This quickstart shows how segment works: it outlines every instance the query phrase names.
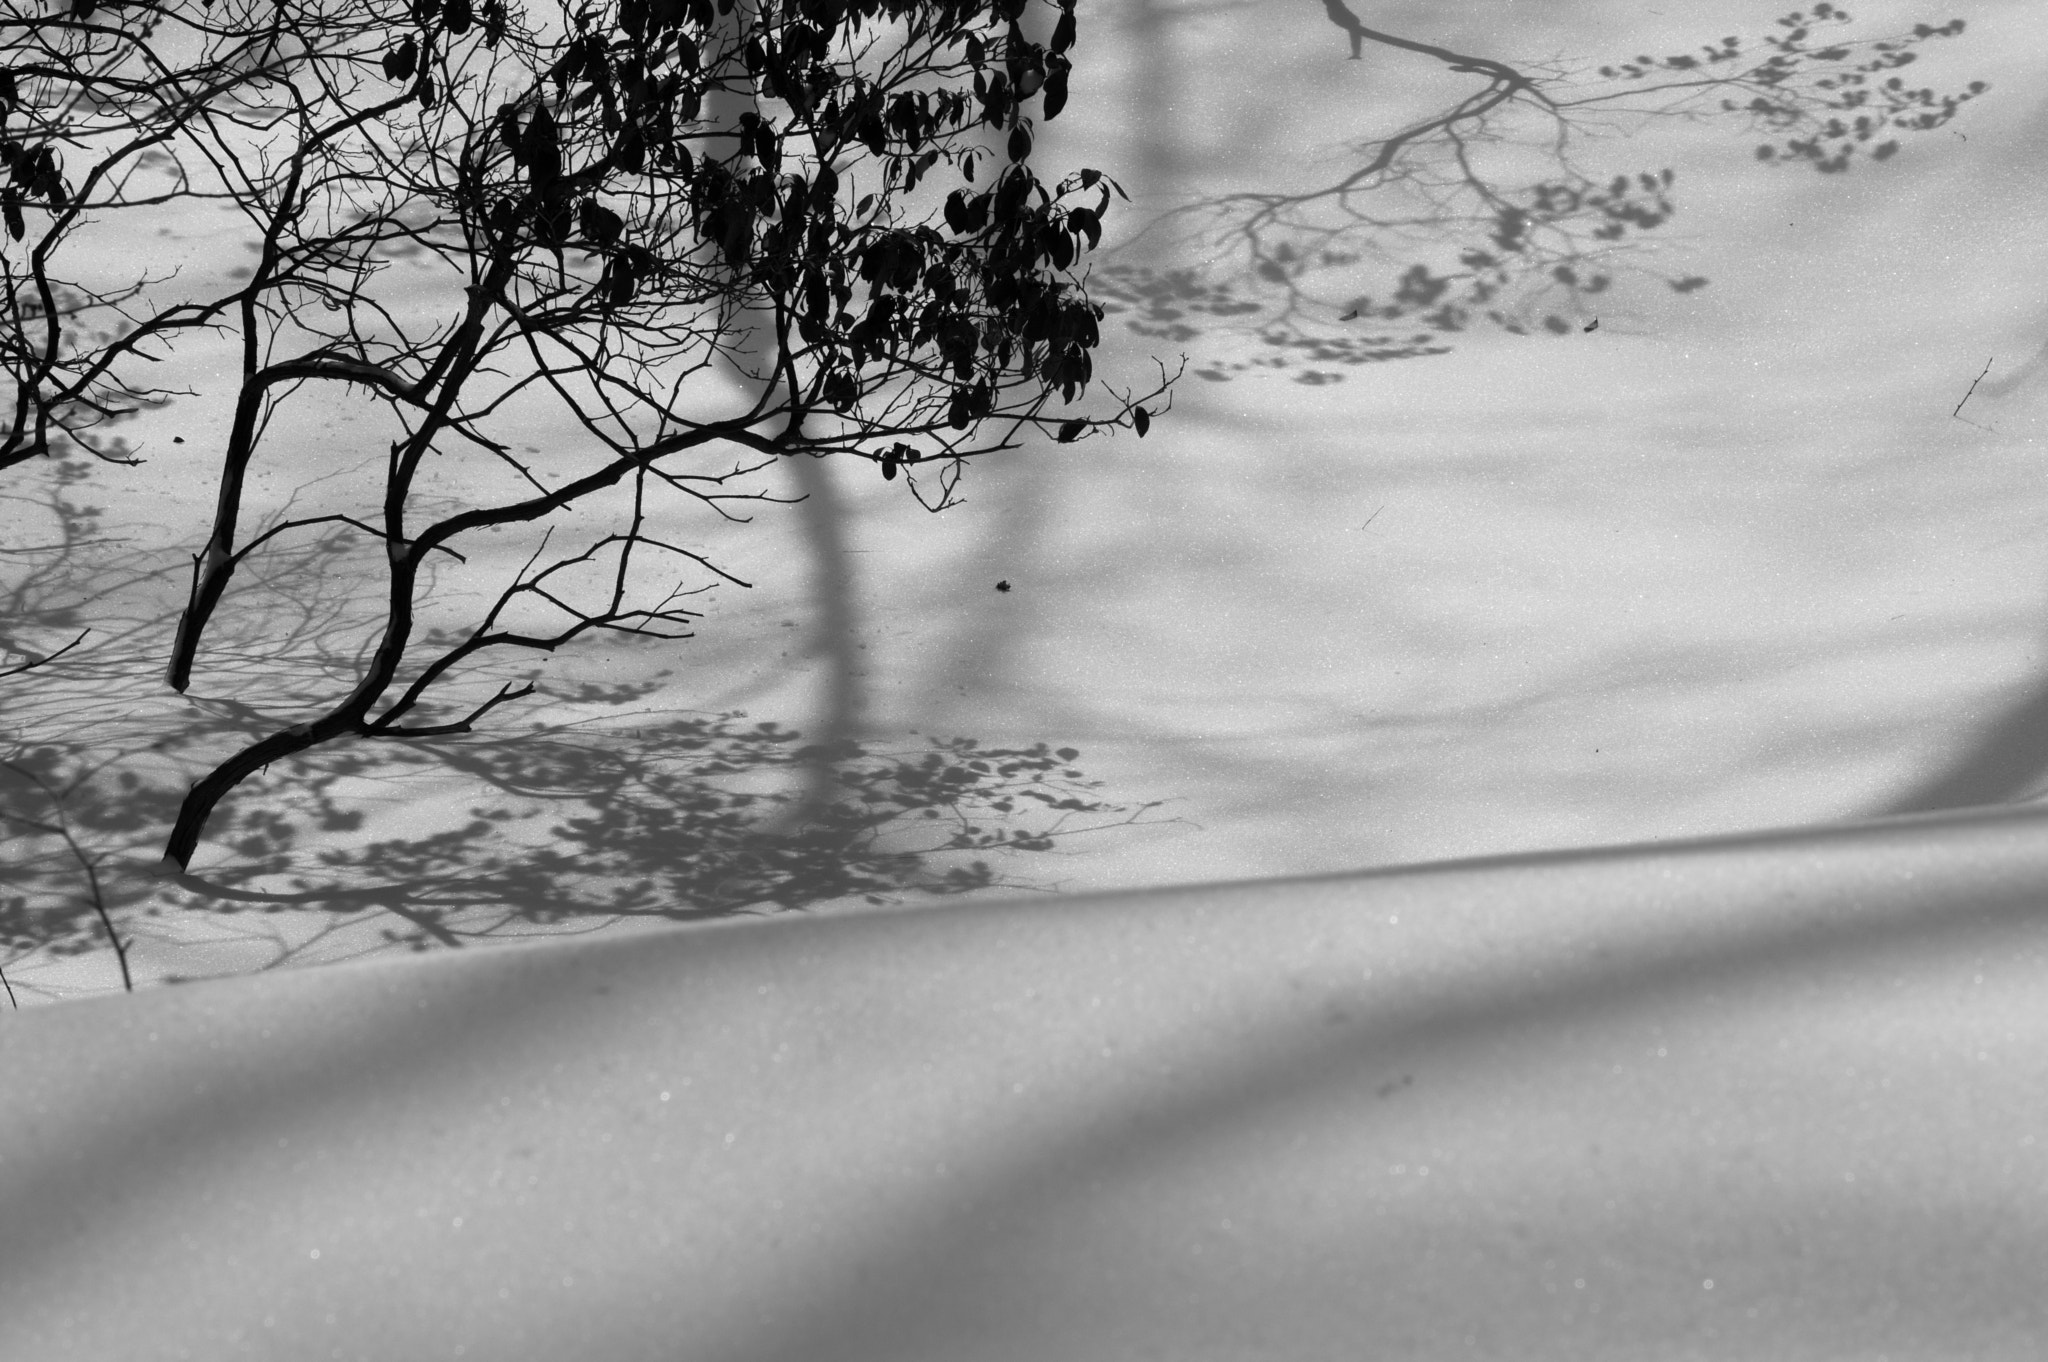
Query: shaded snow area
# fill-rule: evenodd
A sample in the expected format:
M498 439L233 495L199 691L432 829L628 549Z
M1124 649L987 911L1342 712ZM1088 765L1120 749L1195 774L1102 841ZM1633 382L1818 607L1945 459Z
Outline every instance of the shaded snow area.
M1418 213L1428 182L1382 203L1355 260L1261 278L1226 196L1302 194L1355 168L1358 146L1449 107L1473 78L1383 46L1351 59L1335 0L1083 0L1071 103L1032 153L1049 168L1100 167L1131 191L1102 244L1103 374L1121 392L1187 362L1148 435L1031 444L975 463L938 516L864 462L772 466L737 524L695 510L654 528L737 579L693 581L694 638L602 639L486 663L451 688L451 719L507 682L538 687L464 736L329 744L251 778L223 802L182 883L157 865L185 788L235 749L332 704L376 639L382 551L336 523L284 535L239 573L180 696L163 667L213 510L237 354L230 336L183 335L151 379L185 396L116 427L140 466L37 461L0 484L9 649L70 654L1 683L0 1358L687 1359L691 1362L1405 1359L2039 1358L2048 1334L2048 1034L2040 889L2048 876L2048 189L2048 28L2025 0L1933 13L1899 0L1853 7L1857 37L1967 20L1904 74L1941 90L1990 83L1951 123L1838 175L1763 163L1741 122L1585 109L1569 155L1594 181L1674 167L1672 220L1626 239L1608 288L1513 293L1523 331L1342 318L1487 228ZM1779 4L1351 4L1373 29L1560 73L1770 30ZM255 466L249 525L365 511L396 426L358 393L283 406ZM248 258L240 220L188 204L109 230L109 253L224 281ZM437 573L422 626L464 630L541 543L539 529L475 537ZM1541 136L1490 150L1515 185L1554 171ZM581 436L562 418L519 449L540 468Z
M0 1355L29 1358L436 1358L918 1362L1349 1357L1564 1362L1751 1358L2032 1359L2041 1355L2048 1056L2043 819L2028 811L1371 876L743 924L281 972L24 1012L9 1026L1 1123Z

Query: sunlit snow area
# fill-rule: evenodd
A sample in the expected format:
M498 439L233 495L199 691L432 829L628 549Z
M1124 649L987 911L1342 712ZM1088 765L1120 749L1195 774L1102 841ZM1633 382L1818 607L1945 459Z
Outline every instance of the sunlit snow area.
M739 504L739 526L695 509L673 532L751 588L712 583L689 641L581 639L552 658L516 655L485 667L470 703L507 678L543 686L460 740L322 749L231 794L192 869L258 895L238 905L158 887L149 877L176 794L212 762L335 695L376 619L376 548L335 524L284 536L240 578L182 699L162 685L162 662L214 498L230 343L188 333L157 381L197 392L118 428L143 463L66 486L35 465L8 488L12 539L79 544L60 556L15 555L23 651L93 632L57 664L8 682L9 739L53 788L95 772L69 795L74 836L11 843L31 911L82 899L90 858L139 980L205 976L359 954L395 931L409 943L612 927L615 886L651 876L683 914L765 907L719 885L710 845L732 828L676 814L679 787L791 792L790 750L852 737L875 770L954 738L1005 751L1075 749L1075 765L1033 772L1102 808L1065 812L1053 849L934 859L990 862L998 892L1093 890L1315 872L1756 828L2027 798L2048 762L2038 725L2042 574L2035 534L2048 334L2035 293L2033 28L1996 6L1911 74L1993 84L1950 128L1841 176L1758 164L1739 121L1628 121L1573 148L1594 175L1675 167L1677 217L1640 241L1606 295L1540 301L1571 313L1570 334L1509 335L1482 320L1425 356L1347 366L1271 347L1218 316L1126 302L1110 320L1109 380L1129 386L1185 352L1189 367L1152 434L1034 446L972 465L959 506L931 516L896 482L830 463L750 484L809 506ZM1350 62L1340 29L1273 5L1107 9L1093 17L1069 112L1042 130L1048 165L1097 165L1134 191L1124 222L1230 193L1328 183L1346 141L1442 103L1447 75L1383 51ZM359 515L388 431L370 402L287 405L253 472L267 511ZM1383 13L1450 46L1537 57L1683 48L1699 18L1592 5L1514 14ZM35 950L5 965L24 1002L120 986L103 930L74 909L63 955ZM226 214L192 207L123 246L137 258L203 273L242 268ZM480 609L538 540L473 540L446 596ZM1107 261L1165 272L1203 263L1203 239L1164 231ZM1325 294L1387 292L1394 270L1371 260L1314 277ZM1030 805L984 818L1001 836L1050 830ZM934 845L914 792L890 846ZM51 825L49 794L12 776L12 807ZM1731 7L1725 27L1768 30L1767 7ZM1363 238L1399 264L1442 242L1414 245ZM795 872L769 889L822 910ZM574 431L532 429L534 458Z
M1128 189L1104 237L1105 378L1120 391L1187 363L1153 426L977 460L939 515L869 464L781 467L749 484L802 502L681 516L665 532L739 581L705 585L689 640L585 640L481 669L467 701L530 677L540 689L458 737L320 748L230 793L180 887L156 869L175 801L214 762L344 690L376 616L380 552L339 527L297 532L237 579L183 697L164 686L164 659L212 513L236 356L227 338L185 335L152 380L195 392L117 427L140 466L32 463L0 485L3 544L69 547L0 557L17 653L76 650L0 684L0 911L46 934L2 959L0 1115L0 1355L777 1359L2039 1357L2044 981L2029 811L1824 832L1870 818L2029 803L2048 793L2048 98L2048 26L2028 0L1852 3L1854 38L1967 20L1904 74L1942 90L1989 83L1946 127L1838 175L1758 161L1756 132L1728 116L1589 119L1569 155L1594 180L1673 168L1671 221L1629 237L1605 292L1520 292L1526 335L1482 321L1378 359L1343 337L1416 330L1340 313L1486 230L1409 222L1310 276L1298 346L1262 337L1280 286L1240 272L1175 208L1341 180L1362 144L1448 106L1473 78L1347 34L1310 0L1083 0L1071 103L1032 153L1050 169L1096 166ZM1792 3L1398 3L1350 6L1377 30L1554 72L1767 32ZM357 513L393 432L373 402L295 405L254 472L271 516ZM797 826L812 743L847 744L836 778L873 796L858 870L823 865ZM229 214L188 205L131 227L118 258L229 278L248 250ZM1466 867L1290 887L1214 885L1803 828L1821 838ZM536 549L538 533L470 541L429 602L456 628ZM1507 184L1549 174L1541 132L1498 153ZM1268 311L1137 287L1182 270ZM1914 898L1963 868L1985 877L1968 903ZM529 430L534 461L580 436L566 421ZM796 850L736 871L763 825ZM908 857L969 826L987 846ZM159 1033L219 1052L154 1060ZM85 1283L135 1301L101 1316ZM8 1026L46 1043L6 1059ZM945 795L904 772L958 771Z

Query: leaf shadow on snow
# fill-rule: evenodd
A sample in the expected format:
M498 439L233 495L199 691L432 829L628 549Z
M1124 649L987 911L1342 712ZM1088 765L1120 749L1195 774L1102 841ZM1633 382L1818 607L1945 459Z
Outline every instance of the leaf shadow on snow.
M35 965L107 950L110 931L176 973L196 920L243 969L614 926L626 920L691 921L852 901L872 904L1037 885L1001 874L988 857L1053 850L1055 838L1138 821L1146 811L1104 801L1065 747L983 747L973 738L930 739L911 750L848 739L807 745L798 731L736 712L643 711L661 681L538 691L588 718L426 739L334 743L244 782L216 812L191 874L169 877L159 863L164 838L190 781L234 749L323 705L352 678L375 633L347 533L333 526L249 561L210 631L193 694L167 693L159 671L185 588L180 545L100 533L99 510L76 500L73 477L59 472L38 503L60 530L21 538L37 552L0 557L15 621L91 634L78 649L0 682L0 965L11 991L52 993L30 984Z
M605 926L625 918L691 921L855 899L878 905L908 894L955 895L992 887L1028 887L1002 878L975 853L1046 851L1079 820L1125 810L1094 796L1070 748L983 749L971 738L934 741L922 752L879 751L852 740L824 754L792 730L731 714L682 716L629 732L565 726L521 733L350 745L319 756L289 781L275 773L220 837L237 856L233 865L179 878L193 906L233 912L237 906L317 907L344 912L371 906L393 916L384 941L417 949L576 923ZM306 832L354 832L365 816L336 790L344 781L392 783L462 776L464 821L443 830L335 846L313 845ZM817 817L788 828L776 816L802 800L800 775L820 755L833 758L838 795Z

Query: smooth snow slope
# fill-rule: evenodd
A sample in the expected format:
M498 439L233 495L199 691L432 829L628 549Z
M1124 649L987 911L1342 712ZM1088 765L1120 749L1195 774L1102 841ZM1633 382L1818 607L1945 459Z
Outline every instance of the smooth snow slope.
M1433 867L1387 874L745 925L271 974L21 1012L0 1033L0 1358L602 1360L606 1362L1228 1362L1336 1358L1598 1362L1656 1359L2037 1359L2048 1336L2048 1010L2041 1006L2048 840L2041 813L2013 810L1812 832Z

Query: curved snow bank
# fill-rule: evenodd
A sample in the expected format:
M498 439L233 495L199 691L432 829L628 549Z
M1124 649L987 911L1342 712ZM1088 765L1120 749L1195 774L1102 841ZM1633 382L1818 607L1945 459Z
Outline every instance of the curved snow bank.
M1443 865L1352 876L688 930L237 979L0 1017L0 1357L429 1358L1099 1362L1122 1359L2037 1357L2048 1321L2039 1281L2048 1233L2048 815L2007 810L1698 842Z

